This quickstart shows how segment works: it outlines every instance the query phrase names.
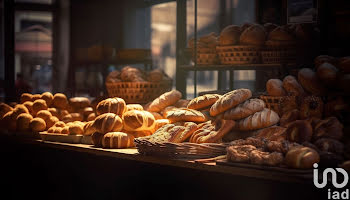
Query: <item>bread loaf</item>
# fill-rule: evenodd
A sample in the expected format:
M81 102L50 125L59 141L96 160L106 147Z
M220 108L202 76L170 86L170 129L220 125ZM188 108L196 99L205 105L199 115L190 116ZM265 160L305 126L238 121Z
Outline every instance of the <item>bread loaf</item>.
M69 125L69 134L72 135L83 135L84 133L84 125L86 124L74 122L70 124Z
M161 119L163 119L163 116L160 114L156 112L150 112L154 117L156 120Z
M266 32L268 36L270 32L274 30L274 29L278 27L276 24L270 23L266 23L263 25L266 31Z
M283 87L283 82L279 79L269 79L266 83L266 87L267 93L271 96L285 96L287 94Z
M294 76L288 75L283 80L283 87L287 93L288 95L293 96L300 96L305 94L303 93L305 93L303 88L299 83Z
M259 46L264 45L266 38L266 32L263 26L256 24L255 24L244 30L240 36L240 44L243 45L252 45Z
M91 135L96 131L94 126L93 125L94 121L90 121L85 124L83 130L84 128L84 132L83 135L87 135L87 136Z
M52 105L53 107L61 109L66 109L68 105L68 101L66 95L61 93L57 93L53 96Z
M29 131L30 129L30 125L29 127L30 122L33 118L32 115L31 115L27 113L23 113L19 115L18 115L16 123L17 129L19 131Z
M153 115L150 112L146 111L132 110L124 113L123 117L123 125L125 130L130 131L141 131L150 130L154 129L155 123L155 119Z
M335 66L331 64L326 62L326 63L321 64L317 69L317 75L319 78L320 79L328 84L334 84L336 83L338 70Z
M104 134L108 132L117 132L123 129L123 123L121 118L117 115L113 113L106 113L96 117L96 118L92 126L96 129L96 131L101 133Z
M121 72L117 70L110 72L107 76L106 78L106 82L112 83L114 82L118 82L122 81L119 79L121 79L120 74L121 76Z
M181 99L177 101L174 105L175 107L180 108L186 108L190 102L190 100Z
M89 99L85 97L74 97L69 99L69 103L76 111L80 109L82 109L86 107L90 106L91 103Z
M98 132L95 132L93 133L91 139L92 137L92 142L95 147L102 147L102 141L104 135L106 135Z
M223 117L224 119L229 120L237 120L242 119L254 114L255 113L261 111L265 108L265 104L263 100L259 99L249 99L244 102L231 109L224 112Z
M142 72L138 69L133 67L127 66L121 70L121 75L120 75L122 80L128 82L140 82L144 81Z
M182 95L179 91L175 90L173 90L163 94L154 100L152 102L148 107L147 111L154 112L159 112L165 108L166 107L175 104L180 98L181 100Z
M195 98L191 100L187 106L187 108L196 110L200 110L205 109L209 107L215 103L221 96L222 95L214 94L207 94Z
M53 96L51 92L44 92L43 94L42 92L41 99L45 100L46 103L48 107L50 107L52 103L53 99Z
M28 93L22 93L20 99L20 103L23 104L23 103L28 101L32 102L33 100L33 95Z
M40 132L46 130L46 123L43 119L39 118L35 118L31 120L29 125L30 129L34 132Z
M147 80L151 82L158 82L163 80L163 72L159 69L155 69L150 72L148 74Z
M325 93L325 89L314 71L313 71L309 68L304 68L298 71L298 80L304 89L314 95L318 95L317 96L321 95Z
M228 26L227 26L221 31L219 41L220 46L233 45L235 45L239 43L240 36L241 32L241 28L239 26L235 25L230 25Z
M175 109L168 112L166 118L172 123L178 122L181 121L198 122L202 122L206 121L206 117L199 111L191 109L185 108L178 108L180 109Z
M168 106L162 110L161 113L163 116L163 118L167 118L166 117L168 113L169 112L173 110L179 109L174 106Z
M190 142L195 143L215 143L220 141L228 132L232 130L232 129L235 125L235 121L231 120L217 120L215 121L208 121L204 123L198 125L197 129L192 135L190 138Z
M126 107L127 107L127 111L136 110L142 111L143 109L143 107L139 104L127 104Z
M212 116L216 116L221 113L234 107L248 99L253 95L249 89L238 89L227 93L221 97L211 106L210 111L210 115Z
M123 114L126 110L127 109L125 101L122 99L117 97L115 98L108 98L99 102L96 108L96 112L98 116L99 115L106 113L112 113L122 116Z
M105 148L111 148L109 149L118 148L127 148L134 147L134 137L130 134L125 133L121 132L112 132L105 134L102 139L102 147Z
M246 118L237 121L235 129L237 129L243 131L248 131L261 129L267 127L274 125L278 123L280 118L279 118L278 114L271 110L266 108L265 107L262 111L254 113L254 114Z
M297 120L289 124L286 131L287 139L288 140L292 142L296 142L300 144L304 143L302 142L307 142L311 140L312 138L313 130L311 125L309 121L305 120Z
M318 153L313 149L308 147L304 147L300 146L301 147L295 147L288 151L285 158L285 162L288 167L304 169L309 169L313 168L314 163L318 163L320 161L320 157Z

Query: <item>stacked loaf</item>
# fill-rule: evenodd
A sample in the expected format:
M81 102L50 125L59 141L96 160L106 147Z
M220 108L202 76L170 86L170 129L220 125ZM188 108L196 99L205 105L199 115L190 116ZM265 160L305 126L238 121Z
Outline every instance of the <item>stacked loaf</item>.
M166 80L169 80L169 76L168 78L163 71L159 69L155 69L149 72L146 72L140 69L133 67L129 66L125 66L119 71L120 70L115 70L109 73L106 78L106 83L130 82L158 82Z

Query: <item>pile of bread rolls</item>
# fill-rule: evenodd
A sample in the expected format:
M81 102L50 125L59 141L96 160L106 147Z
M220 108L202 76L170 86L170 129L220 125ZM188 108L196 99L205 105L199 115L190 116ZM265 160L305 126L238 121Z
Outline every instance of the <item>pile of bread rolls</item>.
M106 78L106 83L127 82L157 82L165 80L169 80L169 77L166 76L163 71L159 69L155 69L149 72L146 72L140 69L134 67L126 66L121 69L123 70L117 70L110 72Z

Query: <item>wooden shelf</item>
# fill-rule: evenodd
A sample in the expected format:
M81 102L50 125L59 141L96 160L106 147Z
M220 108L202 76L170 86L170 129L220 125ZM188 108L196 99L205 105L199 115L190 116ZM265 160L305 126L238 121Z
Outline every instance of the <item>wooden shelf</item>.
M239 65L196 65L198 66L190 65L183 65L179 66L180 69L186 71L214 71L233 70L263 70L284 68L290 69L297 68L298 65L294 64L243 64Z
M116 65L120 65L137 64L152 64L152 59L147 59L145 60L119 60L121 61L113 60L95 61L77 61L73 62L73 65L111 65L109 64Z

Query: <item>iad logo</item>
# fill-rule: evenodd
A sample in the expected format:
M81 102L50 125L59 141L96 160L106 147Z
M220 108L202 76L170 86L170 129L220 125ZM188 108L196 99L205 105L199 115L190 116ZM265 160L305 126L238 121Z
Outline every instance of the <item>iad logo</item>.
M319 183L319 179L318 164L314 162L313 178L314 185L318 188L323 188L327 185L328 175L329 173L331 175L331 179L332 185L336 188L340 189L344 188L347 184L349 178L347 173L344 169L340 168L334 168L336 169L330 168L326 168L323 172L322 177L322 181L323 182ZM345 189L344 191L331 191L331 189L328 189L328 199L349 199L349 189ZM338 183L337 180L337 173L336 171L340 172L344 178L342 183Z

